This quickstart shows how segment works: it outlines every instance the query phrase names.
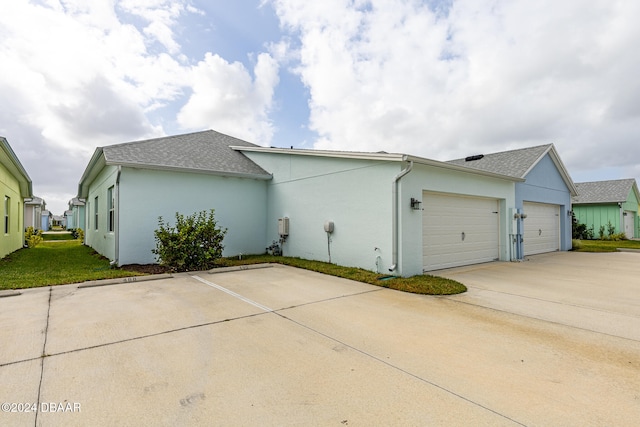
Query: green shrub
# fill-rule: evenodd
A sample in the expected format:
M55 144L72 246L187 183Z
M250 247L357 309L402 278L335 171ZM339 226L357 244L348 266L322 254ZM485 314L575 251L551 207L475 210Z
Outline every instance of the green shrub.
M74 238L83 242L84 240L84 233L83 229L79 228L75 229L74 229L72 233Z
M158 222L159 228L154 231L156 246L152 251L157 257L160 264L168 267L174 271L199 271L213 268L216 260L222 256L223 246L222 242L227 231L218 227L214 215L213 209L208 212L202 211L186 217L176 212L176 221L175 226L171 226L159 216Z
M572 242L572 250L578 250L582 248L582 244L581 240L577 239L573 239Z
M34 248L43 241L42 232L41 230L36 230L31 226L26 229L25 234L25 239L26 243L29 248Z

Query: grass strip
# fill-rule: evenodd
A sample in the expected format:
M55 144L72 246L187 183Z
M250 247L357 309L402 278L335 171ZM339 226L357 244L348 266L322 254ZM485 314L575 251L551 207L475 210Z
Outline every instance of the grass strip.
M573 243L574 251L579 252L616 252L617 248L640 249L640 241L636 240L620 240L616 241L608 240L574 240Z
M458 294L468 290L464 285L454 280L430 275L418 275L407 278L394 278L359 268L351 267L346 267L319 261L306 260L300 258L263 255L250 255L237 260L237 257L220 259L216 264L220 267L224 267L262 263L277 263L313 271L334 276L411 293L431 295L445 295Z

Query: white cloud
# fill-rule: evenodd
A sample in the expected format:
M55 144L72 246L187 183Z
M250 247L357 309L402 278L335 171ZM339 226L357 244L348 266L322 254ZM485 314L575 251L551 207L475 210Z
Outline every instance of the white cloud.
M220 80L231 89L221 95L235 95L237 99L217 99L200 92L207 89L207 65L215 55L208 55L201 65L192 65L194 60L186 57L181 50L180 37L188 27L188 16L204 14L188 0L47 0L35 1L13 0L3 5L0 15L0 126L0 134L6 137L33 180L35 194L56 202L49 206L57 215L67 208L59 203L61 198L74 196L79 178L96 146L165 135L164 125L178 130L176 113L189 94L193 93L190 104L184 108L193 116L182 121L200 127L196 120L204 115L196 106L207 112L220 111L222 123L239 122L244 134L268 143L273 131L267 115L278 79L276 62L267 55L258 55L253 80L239 64L229 64ZM215 115L200 123L209 127L216 124ZM225 70L225 66L218 64L217 71ZM237 108L239 113L229 114Z
M278 64L268 53L263 53L258 56L253 72L254 79L240 62L229 63L218 55L206 54L205 59L192 68L190 86L194 89L191 97L178 114L178 121L183 127L196 129L211 128L259 144L269 144L275 130L267 118L272 105L274 89L278 82Z
M588 8L582 1L466 0L439 3L404 0L300 2L295 0L273 0L273 5L289 37L297 38L298 74L310 91L310 127L320 135L315 148L400 151L446 160L478 151L497 151L528 145L555 142L566 161L576 168L631 164L640 154L637 138L640 121L640 84L635 76L640 68L640 56L634 54L640 33L635 17L640 15L640 2L602 0L590 2Z

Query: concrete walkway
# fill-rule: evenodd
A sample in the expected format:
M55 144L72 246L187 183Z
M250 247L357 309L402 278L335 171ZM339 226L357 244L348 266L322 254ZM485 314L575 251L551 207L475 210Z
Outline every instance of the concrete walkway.
M25 290L20 296L0 298L0 404L0 425L79 425L254 425L258 426L307 425L409 425L598 425L635 426L640 418L640 341L631 337L546 319L538 313L522 313L522 303L510 310L508 300L497 301L490 295L521 294L531 300L563 299L523 285L510 290L509 283L520 269L537 277L550 266L533 262L518 264L493 263L496 268L514 267L509 280L484 294L473 287L467 295L439 297L413 295L283 266L212 274L183 274L152 281L97 287L63 286ZM593 312L639 316L638 306L618 300L600 301L604 295L584 284L582 299L592 295L597 302L584 301L582 307L597 306ZM590 269L619 259L594 257L585 265L579 258L559 256L557 260L567 268ZM636 256L621 263L632 271L633 282L640 272L639 254L612 254ZM563 275L552 279L559 287L567 284ZM24 403L34 404L38 412L25 412ZM637 297L639 288L631 285L626 291ZM446 274L475 276L458 270Z

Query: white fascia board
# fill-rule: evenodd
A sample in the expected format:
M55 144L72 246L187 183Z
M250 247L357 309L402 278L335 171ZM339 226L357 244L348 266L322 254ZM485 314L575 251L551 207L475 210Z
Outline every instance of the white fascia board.
M406 156L405 161L412 161L415 163L429 166L436 167L479 175L515 182L524 182L526 179L521 178L472 168L464 166L456 165L451 163L411 156Z
M89 184L91 183L106 164L106 162L103 153L103 147L98 147L95 151L90 160L79 182L78 187L78 192L77 197L81 199L85 199L87 197Z
M289 154L310 156L323 157L345 158L365 160L375 160L398 161L402 161L405 156L401 154L384 153L357 152L324 150L302 149L276 148L267 147L230 146L231 149L242 152L259 152L279 154Z
M24 198L28 198L33 196L32 192L32 181L25 169L8 142L6 138L0 136L0 147L7 158L8 162L6 162L2 159L2 163L18 181L21 195Z
M272 180L272 174L255 174L238 172L218 171L207 169L189 168L177 167L162 165L157 165L145 163L125 162L111 162L107 161L105 164L109 166L118 166L137 169L141 169L163 171L193 173L221 176L243 178L262 180Z
M520 178L479 170L473 169L444 162L404 154L394 153L380 153L358 152L299 149L260 147L231 146L231 148L237 151L256 152L280 154L288 154L312 156L342 158L365 160L373 160L403 162L411 161L415 163L473 174L487 176L517 182L522 182L526 180Z

